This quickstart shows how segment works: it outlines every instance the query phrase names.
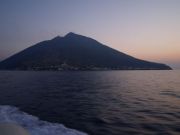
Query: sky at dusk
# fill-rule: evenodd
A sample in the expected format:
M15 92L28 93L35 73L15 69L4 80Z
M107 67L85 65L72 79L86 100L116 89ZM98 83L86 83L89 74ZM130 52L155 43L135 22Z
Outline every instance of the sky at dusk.
M40 41L51 39L58 35L63 36L69 32L72 32L93 38L106 45L138 58L152 61L166 63L173 67L180 67L180 0L0 0L0 61Z

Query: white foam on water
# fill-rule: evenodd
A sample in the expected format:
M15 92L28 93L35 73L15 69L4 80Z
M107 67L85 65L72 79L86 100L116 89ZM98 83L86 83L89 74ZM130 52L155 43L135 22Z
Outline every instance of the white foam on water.
M45 121L40 120L38 117L33 116L21 111L17 108L12 106L4 105L0 105L0 123L12 123L20 125L24 128L28 130L31 135L87 135L87 134L73 129L67 128L62 124L54 123L52 123Z

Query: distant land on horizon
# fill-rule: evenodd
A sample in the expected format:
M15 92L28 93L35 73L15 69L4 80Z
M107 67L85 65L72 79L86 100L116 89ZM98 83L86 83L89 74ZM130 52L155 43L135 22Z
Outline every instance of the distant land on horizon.
M173 69L169 66L164 64L152 62L147 61L138 59L126 54L106 46L91 38L80 35L71 32L63 37L58 36L50 40L43 41L32 46L6 59L0 62L0 69L3 70L170 70Z

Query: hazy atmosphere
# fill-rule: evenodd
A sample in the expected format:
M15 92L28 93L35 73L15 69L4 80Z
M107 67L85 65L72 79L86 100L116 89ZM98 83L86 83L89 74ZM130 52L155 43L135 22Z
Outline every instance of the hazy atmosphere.
M0 17L1 21L0 26L0 61L15 53L20 51L40 41L51 39L58 35L63 36L69 32L72 32L94 38L104 44L138 58L152 61L165 63L168 64L174 68L180 68L180 37L179 39L180 31L180 0L30 0L32 1L26 0L1 0L0 9Z
M180 0L0 0L0 112L0 135L9 134L14 134L18 135L26 133L30 135L180 135L180 23Z

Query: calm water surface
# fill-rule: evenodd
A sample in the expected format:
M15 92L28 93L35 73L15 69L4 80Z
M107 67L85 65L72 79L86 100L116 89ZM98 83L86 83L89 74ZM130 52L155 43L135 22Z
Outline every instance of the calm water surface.
M43 120L54 122L62 123L68 127L83 131L91 135L127 135L131 134L136 135L180 135L180 70L175 70L173 71L107 71L59 72L53 72L13 71L0 71L0 105L13 105L28 113L36 116Z

